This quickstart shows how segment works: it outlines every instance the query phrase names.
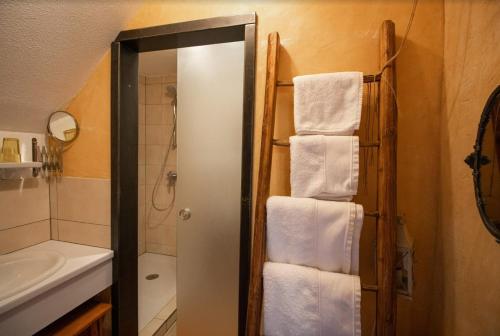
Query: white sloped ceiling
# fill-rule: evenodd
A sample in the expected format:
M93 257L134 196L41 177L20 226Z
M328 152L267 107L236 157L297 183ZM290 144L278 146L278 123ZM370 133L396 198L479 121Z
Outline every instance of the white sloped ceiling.
M139 8L141 1L97 0L20 0L14 1L0 0L0 130L44 132L48 115L52 112L65 106L84 84L119 32L125 28L125 24Z

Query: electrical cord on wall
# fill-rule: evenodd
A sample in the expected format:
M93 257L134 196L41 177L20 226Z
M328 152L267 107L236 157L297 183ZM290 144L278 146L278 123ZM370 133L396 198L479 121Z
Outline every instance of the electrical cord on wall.
M376 75L376 76L380 76L380 79L385 82L390 89L395 102L396 111L399 111L399 107L398 98L394 87L385 78L381 76L384 71L389 65L396 60L400 53L406 41L413 22L418 2L418 0L413 0L413 3L411 12L403 39L398 49L394 55L388 60L384 64Z
M394 55L389 59L386 61L377 74L377 76L380 76L383 72L390 64L396 60L405 44L406 41L410 30L411 30L412 25L416 10L418 4L418 0L413 0L412 10L411 11L409 19L407 25L406 30L401 43L398 49Z

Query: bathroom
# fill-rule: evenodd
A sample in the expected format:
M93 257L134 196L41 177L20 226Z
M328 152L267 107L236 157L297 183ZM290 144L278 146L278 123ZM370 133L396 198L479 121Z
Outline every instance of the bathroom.
M353 250L359 254L358 277L361 293L355 330L332 332L323 330L323 335L499 335L500 326L499 247L498 206L481 198L494 194L498 181L497 158L492 154L498 145L482 125L497 118L500 59L498 55L500 3L492 0L312 1L78 1L0 1L1 63L0 76L0 335L78 335L94 328L96 335L314 335L306 308L293 321L301 326L294 331L268 317L286 313L271 311L274 304L298 299L287 296L275 301L262 268L294 244L273 251L273 206L283 199L275 196L296 197L294 145L307 136L300 133L294 83L300 76L355 71L363 74L360 122L353 137L359 137L359 179L352 204L362 205L365 217ZM379 128L388 122L380 117L386 106L397 120L397 137L389 137L393 151L379 150L387 144ZM387 155L392 169L384 170L378 155ZM390 185L394 199L380 193L380 186ZM384 67L384 49L396 57ZM396 205L388 217L383 215L388 203ZM70 329L85 319L86 329ZM381 307L392 313L381 318ZM384 231L387 220L394 231ZM278 261L287 265L303 262Z

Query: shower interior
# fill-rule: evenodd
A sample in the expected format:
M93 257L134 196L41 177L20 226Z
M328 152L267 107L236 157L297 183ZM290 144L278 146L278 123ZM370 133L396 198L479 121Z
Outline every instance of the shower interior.
M175 323L176 301L176 217L175 210L177 170L177 103L176 76L177 54L176 50L164 50L140 54L139 61L138 109L139 113L138 194L138 273L139 289L138 293L139 335L163 335Z

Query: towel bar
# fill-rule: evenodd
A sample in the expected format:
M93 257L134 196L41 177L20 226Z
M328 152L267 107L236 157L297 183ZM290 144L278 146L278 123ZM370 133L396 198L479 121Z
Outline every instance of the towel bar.
M378 74L376 75L364 75L363 78L363 83L368 83L379 82L380 80L380 75ZM280 87L290 87L294 85L293 82L289 81L279 81L279 79L276 83L277 86Z

